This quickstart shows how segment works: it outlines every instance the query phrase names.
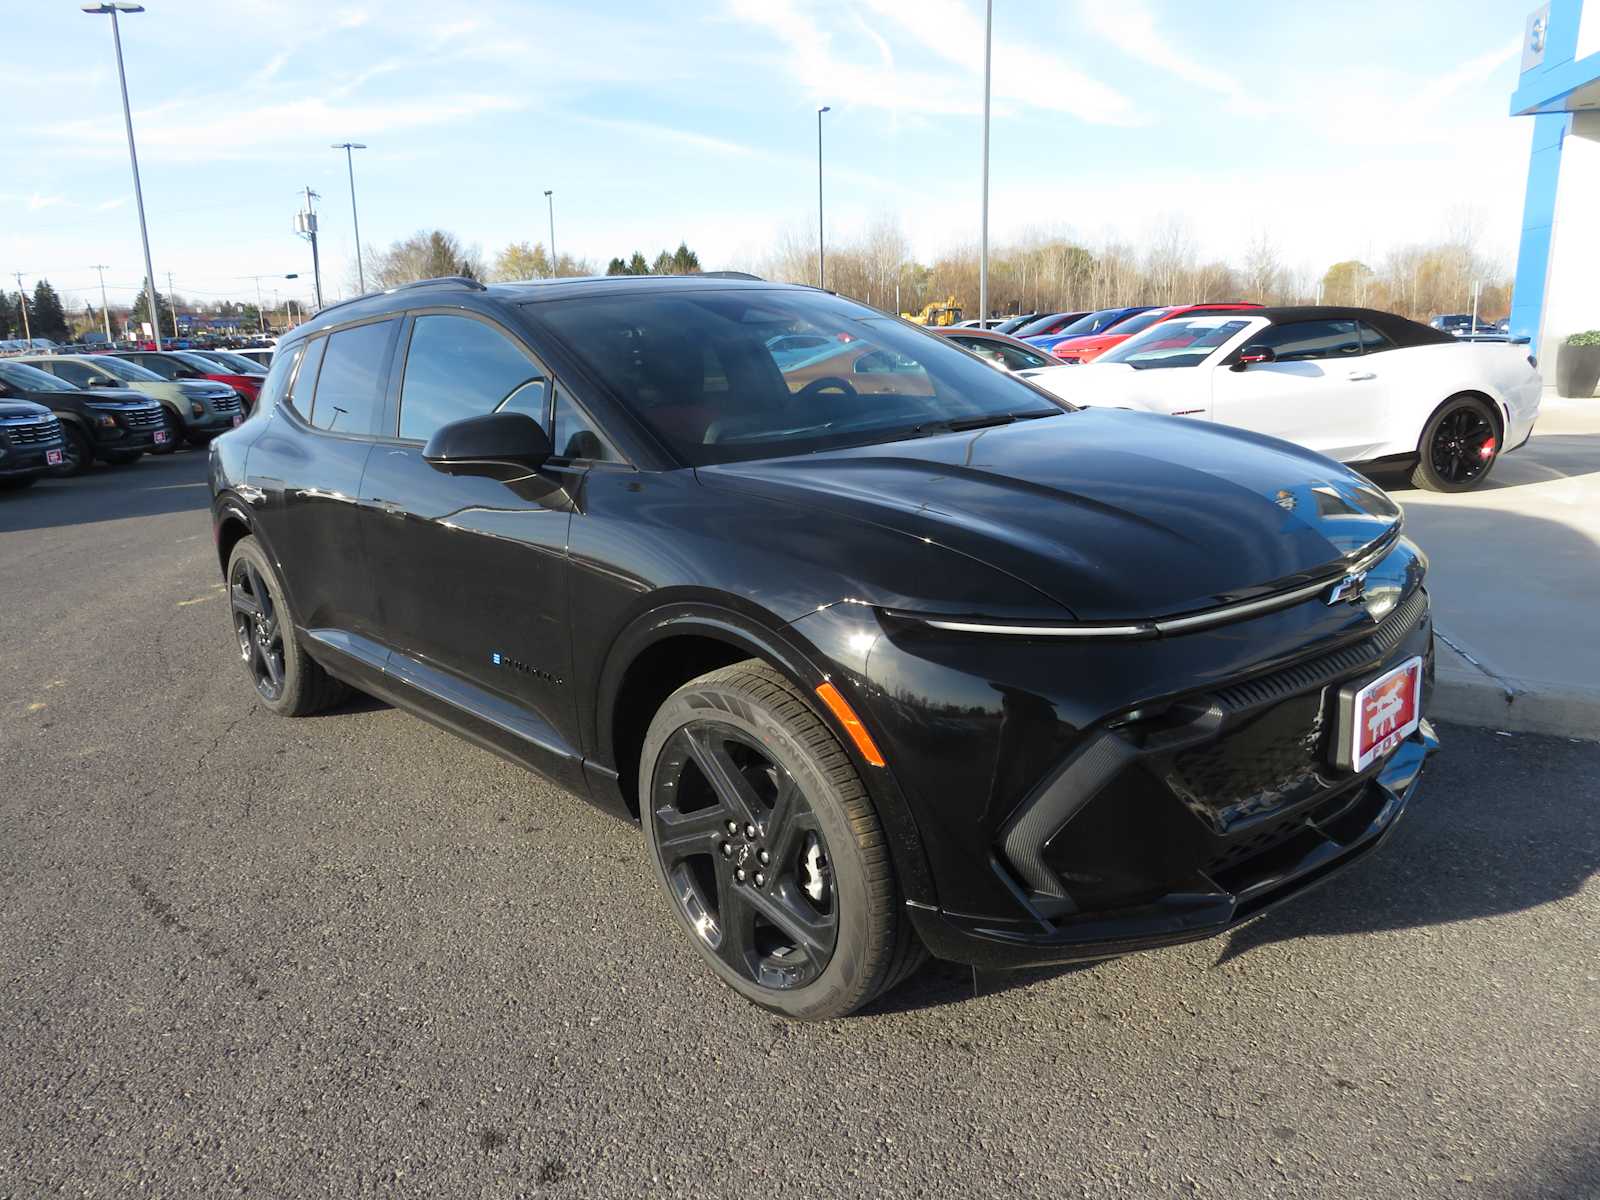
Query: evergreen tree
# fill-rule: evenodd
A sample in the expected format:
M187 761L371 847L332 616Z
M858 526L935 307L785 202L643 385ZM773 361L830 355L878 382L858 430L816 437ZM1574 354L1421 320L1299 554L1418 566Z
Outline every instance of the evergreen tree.
M65 341L70 335L65 312L59 295L48 280L40 279L36 284L32 302L31 320L33 336L58 341Z
M697 254L688 248L685 242L680 241L680 245L672 256L672 272L676 274L683 274L700 273L701 267Z
M631 275L646 275L650 273L649 263L637 249L630 258L626 272Z
M674 262L672 254L664 249L658 254L649 273L659 275L669 275L674 273Z
M21 321L16 297L0 288L0 340L21 337Z
M628 264L621 257L614 257L608 264L606 271L607 276L612 276L628 274Z
M141 322L150 322L153 328L158 327L158 321L152 318L147 294L148 288L142 288L133 303L131 321L136 334L142 335ZM170 335L170 310L168 306L168 298L157 290L155 294L159 320L166 323L159 326L167 331L166 335Z

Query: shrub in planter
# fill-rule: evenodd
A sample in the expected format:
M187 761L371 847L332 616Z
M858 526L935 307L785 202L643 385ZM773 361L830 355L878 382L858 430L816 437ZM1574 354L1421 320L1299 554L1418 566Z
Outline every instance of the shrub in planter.
M1594 395L1596 387L1600 382L1600 329L1571 334L1558 349L1556 368L1556 387L1561 397L1588 398Z

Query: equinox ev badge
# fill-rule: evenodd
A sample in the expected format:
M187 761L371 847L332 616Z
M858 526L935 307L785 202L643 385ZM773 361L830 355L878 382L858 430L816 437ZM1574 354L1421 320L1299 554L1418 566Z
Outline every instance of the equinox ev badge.
M1326 596L1325 603L1330 606L1343 602L1356 603L1364 597L1367 572L1363 570L1345 575L1340 581L1332 586Z

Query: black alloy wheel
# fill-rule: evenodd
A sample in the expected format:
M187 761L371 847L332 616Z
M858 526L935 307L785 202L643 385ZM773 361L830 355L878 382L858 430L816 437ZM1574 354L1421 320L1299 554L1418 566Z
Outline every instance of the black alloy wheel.
M673 897L699 937L732 969L761 987L784 990L805 986L820 977L834 953L838 936L838 896L819 821L794 778L745 732L711 718L683 724L664 746L656 764L650 810L656 847Z
M722 980L751 1001L790 1018L816 1020L845 1016L909 976L927 956L904 911L882 827L856 766L801 690L771 666L752 660L705 674L675 691L657 711L646 734L640 758L640 808L647 849L675 916L701 957Z
M91 467L94 461L94 454L87 435L74 426L63 423L63 438L62 463L54 469L57 475L67 477L81 475Z
M242 659L260 696L270 704L282 699L285 681L285 650L278 606L262 574L252 562L242 557L235 560L229 575L229 598L234 627Z
M1499 453L1499 435L1494 415L1485 402L1475 396L1460 396L1449 401L1428 421L1419 450L1419 461L1412 477L1413 484L1427 490L1446 492L1463 492L1477 486L1488 474Z

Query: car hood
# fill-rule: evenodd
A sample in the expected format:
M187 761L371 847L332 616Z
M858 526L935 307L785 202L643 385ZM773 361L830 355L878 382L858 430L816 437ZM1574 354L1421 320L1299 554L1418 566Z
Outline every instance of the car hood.
M892 528L975 558L1028 584L1085 621L1159 617L1203 609L1331 574L1397 524L1400 511L1380 489L1340 464L1276 439L1139 413L1086 410L1010 425L797 457L699 468L701 481Z
M0 419L33 419L51 415L48 408L30 401L14 399L0 399Z
M211 381L188 380L173 381L184 396L195 398L215 398L231 395L233 390L226 385Z

